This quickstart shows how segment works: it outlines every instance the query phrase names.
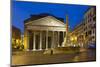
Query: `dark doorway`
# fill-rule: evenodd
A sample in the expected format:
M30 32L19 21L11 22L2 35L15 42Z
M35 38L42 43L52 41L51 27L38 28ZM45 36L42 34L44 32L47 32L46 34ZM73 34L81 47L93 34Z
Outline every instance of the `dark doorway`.
M29 50L32 50L33 48L33 36L31 32L29 35Z
M39 41L39 35L36 35L36 41L35 39L36 45L36 49L39 49L39 43L40 39Z
M52 45L51 41L52 43L51 37L48 37L48 48L51 48L51 43Z
M60 41L60 47L62 45L63 39L63 32L60 32L59 43Z

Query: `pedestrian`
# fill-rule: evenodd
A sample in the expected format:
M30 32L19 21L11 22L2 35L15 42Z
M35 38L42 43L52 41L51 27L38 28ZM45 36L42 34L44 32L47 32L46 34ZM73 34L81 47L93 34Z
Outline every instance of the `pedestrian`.
M51 55L53 55L53 50L51 48Z

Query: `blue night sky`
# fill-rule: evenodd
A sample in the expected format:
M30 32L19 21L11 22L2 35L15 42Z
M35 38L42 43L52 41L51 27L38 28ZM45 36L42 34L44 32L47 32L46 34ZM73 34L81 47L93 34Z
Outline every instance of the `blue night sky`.
M65 22L66 18L66 15L68 15L69 19L68 18L70 28L71 30L78 24L79 24L82 19L84 14L90 6L82 5L75 5L69 4L71 5L67 4L52 4L48 3L34 2L25 2L17 1L13 1L12 6L12 25L16 26L16 27L21 29L22 33L24 30L24 20L30 17L30 15L34 14L47 13L51 14L57 17L62 18L64 19L64 23L67 23Z

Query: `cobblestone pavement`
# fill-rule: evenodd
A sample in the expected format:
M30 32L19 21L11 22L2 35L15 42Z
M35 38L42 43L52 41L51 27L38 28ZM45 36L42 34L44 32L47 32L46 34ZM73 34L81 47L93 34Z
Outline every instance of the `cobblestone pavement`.
M54 55L46 54L42 54L40 51L40 53L29 51L31 52L26 51L28 52L15 52L12 56L12 65L28 65L32 64L30 65L34 64L32 65L37 64L42 64L57 63L72 62L87 61L95 61L96 57L96 53L95 50L91 49L87 49L89 50L83 52L71 54L52 54Z

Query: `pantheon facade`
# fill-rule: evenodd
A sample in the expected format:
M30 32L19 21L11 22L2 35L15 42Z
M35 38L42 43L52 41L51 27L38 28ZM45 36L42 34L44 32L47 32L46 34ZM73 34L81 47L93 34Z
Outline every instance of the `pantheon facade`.
M32 16L24 21L24 46L26 50L33 50L31 51L40 50L46 50L54 48L63 47L64 47L63 42L64 42L64 38L66 34L66 26L63 21L60 20L60 19L50 15L32 15Z

